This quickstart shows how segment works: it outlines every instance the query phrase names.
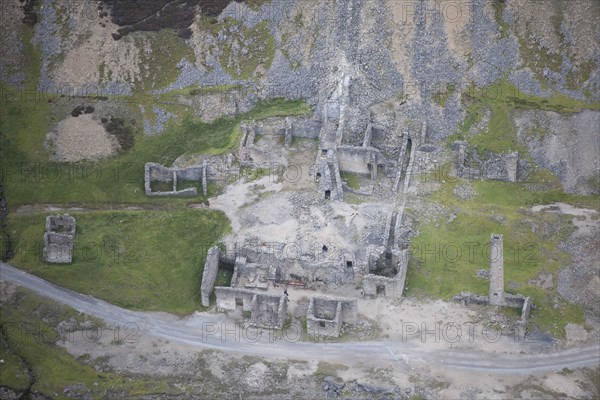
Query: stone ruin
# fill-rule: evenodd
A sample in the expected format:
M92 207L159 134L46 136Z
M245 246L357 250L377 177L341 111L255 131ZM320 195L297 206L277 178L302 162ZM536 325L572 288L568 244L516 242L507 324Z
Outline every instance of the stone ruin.
M207 184L208 179L207 174L208 170L206 160L203 164L186 168L168 168L156 163L145 163L145 192L147 196L161 196L166 197L170 196L187 197L197 196L198 192L197 187L190 187L178 189L181 184L185 182L190 182L199 184L205 197L208 189ZM153 185L158 183L168 187L167 191L163 188L156 190L153 189Z
M261 169L266 168L274 172L276 168L288 166L288 154L294 138L301 138L314 139L318 138L321 127L320 121L312 118L288 117L271 117L257 121L253 120L240 122L240 140L238 150L236 154L240 166Z
M76 234L76 223L75 218L67 214L62 215L53 215L46 218L44 238L43 258L45 262L54 263L72 263L74 241Z
M504 293L504 269L503 246L503 235L499 234L492 234L490 241L490 283L489 292L487 297L466 292L454 297L454 300L460 301L464 304L469 304L494 305L521 309L521 318L519 322L521 326L526 326L531 309L535 308L530 297L518 294Z
M343 112L347 107L342 103L348 94L348 82L343 79L337 94L323 104L322 120L317 157L313 169L314 176L318 183L318 190L323 198L335 201L343 201L345 191L355 192L359 194L373 195L376 182L382 174L393 182L393 194L402 191L407 191L410 184L415 153L412 148L412 139L407 132L403 133L403 140L398 160L389 160L382 151L373 145L374 132L378 132L378 136L385 136L388 129L384 126L371 122L367 123L363 139L362 146L342 144L346 120ZM370 189L366 192L358 191L343 184L340 172L346 172L369 177L371 181ZM427 142L427 124L423 123L420 139L421 143L417 150L428 152L435 151L435 146Z
M208 307L217 272L219 268L229 269L233 272L230 287L258 291L266 291L270 288L282 286L292 286L315 290L318 286L334 284L340 286L345 285L349 288L354 288L356 284L355 277L355 268L360 270L362 266L357 266L355 258L348 254L340 254L339 259L321 261L314 257L297 257L287 258L284 249L285 245L272 243L268 246L257 245L251 242L236 250L231 254L222 254L216 246L210 249L206 259L201 286L201 296L203 306Z
M217 275L219 266L220 250L217 246L213 246L213 247L209 249L207 254L201 282L201 302L204 307L210 307L210 295L213 290Z
M288 301L287 296L283 295L279 296L260 293L245 289L226 287L215 287L218 311L233 311L238 310L251 313L248 324L255 327L270 329L281 329L283 326L288 315L287 310L287 305Z
M457 177L473 180L474 179L480 179L495 180L507 182L519 182L524 180L529 170L529 165L527 160L519 158L518 152L512 152L505 154L486 153L483 159L480 159L476 151L469 151L467 141L457 141L452 144L452 149L455 154L455 165Z
M363 278L362 286L364 295L371 297L383 296L391 298L401 298L403 293L407 270L408 246L401 246L400 238L402 226L401 227L402 212L394 211L388 215L385 231L386 246L378 252L370 252L371 257L368 262L368 273Z
M332 337L339 337L343 323L352 324L356 323L357 319L357 303L356 299L352 299L336 298L315 296L310 298L307 313L307 330L309 334Z

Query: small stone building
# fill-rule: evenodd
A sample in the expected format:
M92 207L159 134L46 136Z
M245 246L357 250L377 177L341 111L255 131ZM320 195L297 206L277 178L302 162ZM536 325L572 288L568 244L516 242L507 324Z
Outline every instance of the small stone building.
M204 196L207 196L207 167L206 162L201 165L194 166L186 168L174 168L165 167L159 164L150 162L145 164L145 173L144 177L145 183L145 192L147 196L156 196L167 197L171 196L180 197L190 197L195 196L199 193L196 187L180 187L184 182L193 183L201 186ZM158 189L153 187L159 183L164 188Z
M54 215L46 217L46 223L45 227L44 240L43 257L44 261L51 263L72 263L74 241L76 233L76 223L75 218L67 214L62 215Z
M232 311L237 310L250 312L249 325L256 327L271 329L281 329L287 317L287 296L283 295L282 296L259 293L250 290L227 287L215 287L215 291L217 299L217 311Z
M476 304L501 306L521 309L521 318L519 322L522 326L526 326L530 311L535 306L530 297L519 294L504 293L504 268L503 245L503 235L499 234L492 234L490 240L490 282L489 293L487 297L467 292L464 292L454 297L453 300L460 301L464 304Z
M343 323L354 324L357 319L357 303L356 299L329 298L327 297L311 297L308 307L307 314L307 330L309 334L323 336L338 337Z

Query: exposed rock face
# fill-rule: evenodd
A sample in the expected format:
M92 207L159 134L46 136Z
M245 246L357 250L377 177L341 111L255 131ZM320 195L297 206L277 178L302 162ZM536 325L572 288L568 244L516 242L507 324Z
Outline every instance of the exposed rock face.
M529 151L535 162L541 167L549 170L559 178L566 192L583 195L600 194L600 166L597 161L600 153L600 142L596 129L600 124L600 112L590 110L572 114L562 114L550 111L532 110L517 113L514 118L520 139L526 144Z

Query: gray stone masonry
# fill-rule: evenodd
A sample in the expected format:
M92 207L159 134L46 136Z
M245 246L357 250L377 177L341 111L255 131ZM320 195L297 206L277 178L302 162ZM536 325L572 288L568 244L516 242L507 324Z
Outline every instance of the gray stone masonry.
M182 169L178 168L168 168L156 163L145 163L145 192L147 196L161 196L166 197L170 196L181 197L191 197L197 195L197 188L188 188L181 190L177 190L177 183L183 181L190 181L199 182L202 186L204 191L206 191L206 186L204 180L206 172L205 164ZM152 182L159 182L172 183L172 190L166 191L152 191Z
M531 298L520 294L510 294L504 292L504 275L503 252L503 235L497 234L492 234L490 241L490 282L489 293L487 297L474 294L468 292L464 292L454 297L453 300L462 302L465 304L487 304L521 309L521 317L519 324L524 327L526 325L531 309L535 308Z
M288 116L285 119L285 146L288 150L290 148L292 144L293 134L293 129L291 120Z
M343 323L354 324L357 320L357 303L356 299L333 298L327 297L315 297L310 299L307 311L307 329L309 334L323 336L338 337Z
M72 263L74 241L76 234L76 223L75 218L67 214L62 215L53 215L46 218L44 238L43 258L45 262L54 263Z
M489 291L490 303L493 305L504 305L504 274L503 251L503 236L499 234L492 234L490 241L490 286Z
M204 307L210 307L210 294L212 293L218 270L219 264L220 249L216 246L212 246L208 251L204 267L201 285L201 302Z
M423 152L431 152L435 150L435 146L432 144L428 142L428 137L427 132L428 126L426 121L422 121L422 127L420 137L420 141L419 150Z
M517 151L505 154L486 153L481 160L478 154L474 150L468 151L468 144L464 141L456 141L452 145L455 155L457 176L461 178L470 179L480 179L496 180L508 182L517 182L525 176L530 167L528 161L520 158Z
M218 311L233 311L237 309L243 311L250 312L250 318L248 322L251 326L269 329L281 329L287 317L287 296L284 295L280 296L264 294L245 289L226 287L215 287Z

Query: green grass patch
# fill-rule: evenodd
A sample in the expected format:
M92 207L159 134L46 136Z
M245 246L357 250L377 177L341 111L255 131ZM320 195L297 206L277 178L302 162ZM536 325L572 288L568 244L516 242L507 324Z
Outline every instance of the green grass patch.
M77 220L77 233L72 264L49 264L42 261L41 254L46 213L9 216L9 225L16 248L16 255L10 262L18 267L62 286L97 297L128 309L169 311L178 314L188 314L200 308L199 290L206 253L230 228L227 219L222 213L213 211L181 209L177 210L134 212L121 211L117 212L102 211L73 214Z
M262 5L270 2L273 0L246 0L245 3L249 8L256 11L259 10Z
M452 193L456 183L445 183L439 191L431 195L432 200L443 205L452 211L454 218L428 222L419 226L419 234L411 241L411 254L407 276L406 294L418 297L441 298L447 300L464 291L487 295L490 283L475 276L479 269L489 270L489 241L492 233L504 234L505 290L510 293L520 293L532 297L538 308L532 312L531 321L559 337L564 337L564 326L569 322L583 324L583 312L579 306L570 304L561 299L555 289L559 271L571 263L570 255L558 249L558 244L568 239L575 228L572 222L573 216L542 212L529 212L531 205L560 201L583 207L598 208L598 200L592 197L577 197L554 190L539 192L528 191L524 185L487 181L479 181L471 183L478 194L473 200L458 200ZM554 289L543 289L529 282L537 278L540 273L552 274L554 278ZM515 282L520 286L514 290L508 287L508 282Z
M446 84L444 88L434 94L433 99L435 103L442 107L445 107L449 98L453 95L456 90L455 86L451 84Z
M141 75L133 82L135 87L135 92L148 92L152 90L164 88L175 82L180 72L176 65L184 58L193 63L195 60L195 55L192 48L186 44L184 40L178 36L175 30L171 29L162 29L155 32L134 33L130 34L137 48L141 49L141 61L147 68L141 68ZM149 53L143 50L149 47Z
M562 94L555 94L550 97L546 98L525 94L508 81L503 81L486 88L480 88L472 87L462 94L463 107L466 111L465 118L455 133L449 137L448 142L451 143L456 140L467 140L481 154L488 152L501 154L516 151L523 155L528 153L518 140L516 128L511 119L512 111L518 109L531 109L570 113L579 112L585 109L600 110L600 102L590 102L573 99ZM488 127L476 135L469 137L467 135L472 126L480 121L486 109L491 111Z
M32 382L31 392L39 392L49 398L54 398L56 393L61 394L56 398L66 398L63 392L68 385L83 384L89 389L92 398L106 398L118 393L123 397L130 398L161 393L167 395L181 395L182 390L169 383L166 379L154 377L150 379L97 371L91 365L68 354L66 350L55 343L62 337L57 327L60 322L74 318L78 313L74 310L63 306L34 294L22 288L18 288L12 304L3 303L0 318L0 326L2 330L2 342L0 348L0 354L6 355L5 362L0 368L0 386L6 386L15 390L24 390ZM26 372L28 367L31 371L32 380ZM20 325L22 329L14 329Z
M44 146L45 137L51 126L52 105L45 101L10 101L3 104L4 114L0 122L1 139L0 156L2 163L2 178L8 202L12 208L22 204L43 203L90 203L185 203L183 199L158 199L145 196L143 186L144 166L146 162L157 162L169 167L181 154L221 154L237 147L239 139L239 123L244 120L253 119L258 120L275 116L304 115L312 110L302 101L275 100L260 102L249 112L232 117L222 118L212 123L204 123L199 118L188 115L181 120L171 120L161 135L147 137L138 129L133 134L134 147L109 159L96 162L64 163L51 162ZM130 111L130 115L141 121L138 105L125 103L124 108ZM4 85L5 94L18 99L19 93Z
M240 176L245 178L246 181L249 182L255 181L260 179L271 174L271 169L267 167L261 167L257 168L249 167L242 166L240 170Z
M499 25L500 33L500 37L501 39L509 37L510 25L504 21L503 16L504 11L506 7L506 4L504 0L494 0L493 5L495 14L494 15L496 23Z
M349 188L356 190L359 190L361 186L360 183L360 177L356 174L348 172L340 172L340 175L343 181L345 181Z
M220 63L227 73L236 79L245 80L250 79L254 74L259 65L263 65L266 71L270 68L275 54L275 41L268 28L268 21L263 21L252 28L245 27L241 22L230 20L225 21L223 28L227 31L226 38L219 43L221 50L219 58Z

